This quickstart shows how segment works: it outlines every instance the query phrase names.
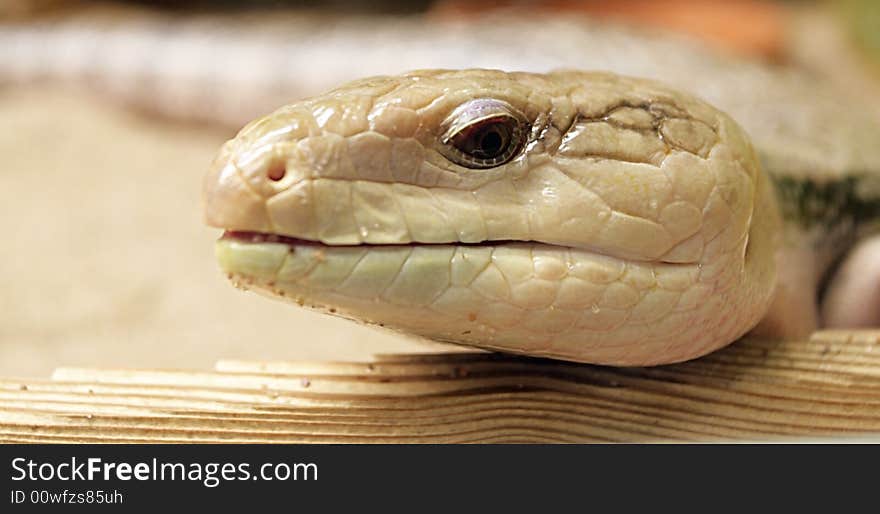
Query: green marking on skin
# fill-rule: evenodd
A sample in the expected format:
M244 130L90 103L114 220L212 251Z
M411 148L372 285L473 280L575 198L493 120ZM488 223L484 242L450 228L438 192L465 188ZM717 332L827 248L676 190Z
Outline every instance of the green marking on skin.
M862 186L869 180L865 174L854 174L843 179L822 183L790 177L774 177L781 213L786 220L795 222L805 228L811 228L817 226L834 227L846 222L858 226L880 218L880 192Z

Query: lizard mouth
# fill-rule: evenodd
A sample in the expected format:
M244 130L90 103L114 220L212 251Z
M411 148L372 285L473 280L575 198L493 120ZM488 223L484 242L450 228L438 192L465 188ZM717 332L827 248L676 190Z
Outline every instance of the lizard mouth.
M407 246L411 247L424 246L438 246L447 245L476 247L485 246L497 246L513 244L531 244L552 247L567 248L563 246L528 240L492 240L468 243L455 241L433 243L417 242L380 244L374 243L344 244L327 244L320 241L262 232L230 230L225 230L220 240L230 240L242 243L278 243L290 246L312 246L333 248L372 247L384 247Z
M268 233L248 231L225 230L220 240L231 240L243 243L280 243L290 245L306 245L327 246L318 241L303 239L299 238Z
M629 259L593 246L569 246L533 240L518 240L508 239L488 240L477 242L463 242L457 241L435 242L369 243L345 244L329 244L321 241L263 232L226 229L218 242L232 242L247 245L256 245L270 243L281 244L292 248L296 247L333 250L358 249L424 248L451 247L476 248L529 247L555 251L573 251L598 257L612 259L634 265L646 265L657 264L673 267L691 267L697 265L697 262L668 262L660 260L647 260Z
M518 240L508 239L488 240L477 242L462 242L458 241L436 242L368 243L344 244L329 244L321 241L263 232L226 229L217 243L230 242L244 245L278 244L285 245L291 249L296 247L305 248L335 250L358 249L365 250L369 249L418 248L458 247L467 248L488 248L492 249L516 247L522 248L527 247L552 251L575 251L582 255L589 254L596 257L610 259L633 265L645 265L658 264L671 267L694 267L698 262L668 262L664 261L628 259L593 246L569 246L533 240Z

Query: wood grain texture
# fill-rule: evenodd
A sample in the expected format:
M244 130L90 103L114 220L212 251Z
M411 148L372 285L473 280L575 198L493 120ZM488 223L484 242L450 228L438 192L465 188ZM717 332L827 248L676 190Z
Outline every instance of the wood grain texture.
M488 353L414 354L379 355L372 363L220 361L213 372L61 368L47 381L0 380L0 442L288 442L292 443L383 442L447 443L470 442L605 442L826 440L877 440L880 433L880 331L820 331L807 341L786 342L746 339L693 362L652 368L614 368L538 360Z

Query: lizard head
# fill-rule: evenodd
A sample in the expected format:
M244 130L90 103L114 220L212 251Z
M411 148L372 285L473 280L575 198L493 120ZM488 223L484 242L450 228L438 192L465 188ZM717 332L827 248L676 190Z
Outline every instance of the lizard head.
M442 341L585 362L639 365L678 361L699 356L734 340L758 322L773 294L776 215L771 190L745 134L729 117L700 100L652 82L603 73L559 72L544 75L483 70L432 70L358 80L319 96L294 103L248 125L221 150L203 184L207 224L227 230L216 246L220 265L233 281L247 288L340 315Z

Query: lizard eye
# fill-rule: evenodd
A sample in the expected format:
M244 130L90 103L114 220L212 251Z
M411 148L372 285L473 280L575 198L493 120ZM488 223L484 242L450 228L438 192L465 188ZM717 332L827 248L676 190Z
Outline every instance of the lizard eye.
M485 169L499 166L509 161L522 149L527 132L527 123L523 115L505 102L492 99L474 99L460 106L443 122L446 129L441 139L441 153L455 163L468 168Z

